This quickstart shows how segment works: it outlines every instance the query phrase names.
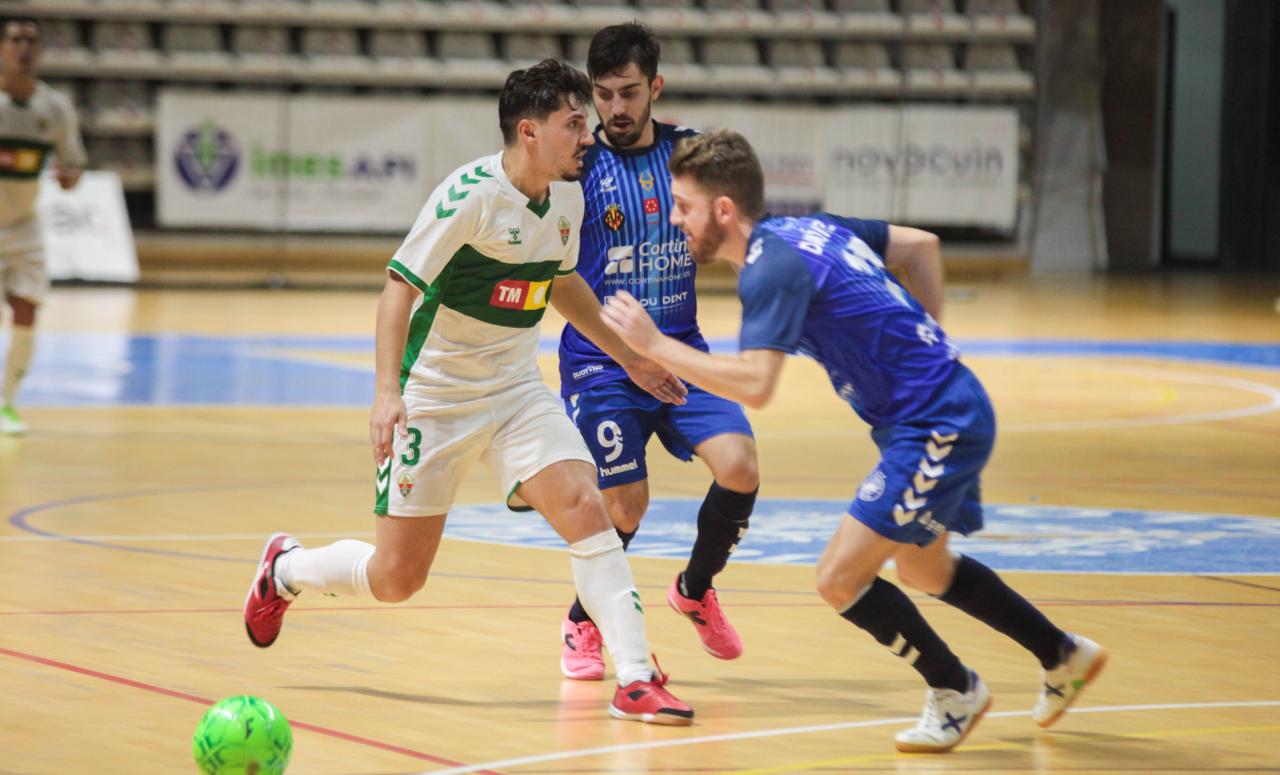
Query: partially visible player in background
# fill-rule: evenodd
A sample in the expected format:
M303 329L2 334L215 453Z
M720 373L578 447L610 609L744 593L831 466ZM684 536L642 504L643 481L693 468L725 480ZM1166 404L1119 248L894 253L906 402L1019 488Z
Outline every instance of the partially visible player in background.
M62 189L74 188L87 161L72 101L35 77L42 49L39 25L34 18L20 17L3 20L3 36L0 40L0 290L12 312L12 324L0 398L0 434L19 434L27 430L16 409L17 392L30 363L34 348L34 328L37 310L49 287L43 243L35 208L40 176L51 150L57 158L55 174Z
M739 355L710 355L660 333L635 299L621 293L607 301L604 317L632 348L695 384L760 409L772 398L787 354L803 351L825 368L838 395L869 425L882 459L862 484L817 565L818 592L842 617L861 628L920 673L929 687L918 725L896 734L897 748L907 752L946 752L964 740L990 706L990 695L979 675L959 660L902 590L878 575L891 558L901 581L960 610L1013 639L1036 657L1045 671L1032 718L1042 727L1053 725L1106 664L1106 652L1088 638L1063 632L984 564L948 549L950 533L969 534L983 527L980 478L995 443L995 413L982 386L937 323L943 305L943 270L937 236L917 229L821 213L801 218L769 217L764 212L764 175L754 151L742 135L723 130L682 141L672 158L674 220L687 234L692 254L700 264L720 258L740 268L739 293L743 306Z
M668 605L691 620L708 654L730 660L742 654L742 641L723 613L712 584L747 529L758 489L757 459L753 433L741 406L693 386L684 403L662 403L631 381L625 369L571 325L565 325L560 344L560 371L566 407L597 462L599 484L611 517L625 547L634 536L650 502L645 447L655 432L671 454L686 462L696 455L709 467L714 479L696 517L698 531L686 569L677 576L667 594ZM602 300L622 289L639 298L662 331L701 350L708 349L696 321L695 268L682 233L669 222L672 206L668 160L677 141L693 131L652 120L652 106L663 88L663 77L657 73L660 49L653 32L635 22L602 28L590 43L587 66L600 123L584 163L583 189L586 203L578 271ZM601 680L604 674L599 631L576 599L562 625L562 673L577 680Z

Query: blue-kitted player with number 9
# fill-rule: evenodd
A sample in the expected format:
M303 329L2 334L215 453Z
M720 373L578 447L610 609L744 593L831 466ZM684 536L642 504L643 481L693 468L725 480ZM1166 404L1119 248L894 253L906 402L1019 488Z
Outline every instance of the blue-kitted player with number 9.
M714 479L697 514L697 536L687 565L668 590L668 604L692 622L707 652L721 659L737 659L744 647L724 614L712 583L746 531L758 488L756 449L750 425L741 406L692 386L684 403L662 403L638 387L619 364L572 326L566 326L559 346L562 392L567 410L595 458L604 501L625 547L629 543L650 503L645 448L654 433L672 455L687 461L695 455L709 467ZM698 349L708 348L696 322L695 268L682 233L670 223L671 191L667 163L678 139L695 134L690 130L652 120L652 103L662 92L663 78L657 72L660 46L649 28L635 22L603 28L591 41L587 63L600 125L584 162L583 187L585 206L578 270L601 300L621 290L638 299L663 331ZM600 632L577 600L562 623L562 673L576 680L600 680L604 674Z

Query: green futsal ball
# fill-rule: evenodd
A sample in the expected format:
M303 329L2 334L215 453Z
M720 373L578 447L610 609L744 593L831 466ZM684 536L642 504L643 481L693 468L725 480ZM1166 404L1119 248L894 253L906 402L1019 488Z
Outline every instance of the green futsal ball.
M246 694L223 699L209 708L195 730L193 741L193 755L199 770L206 775L281 775L288 765L292 750L292 733L287 720L275 706L263 699Z

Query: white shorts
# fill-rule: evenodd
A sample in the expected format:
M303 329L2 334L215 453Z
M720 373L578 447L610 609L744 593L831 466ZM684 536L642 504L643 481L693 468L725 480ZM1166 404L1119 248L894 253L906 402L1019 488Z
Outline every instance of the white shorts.
M395 455L377 471L375 514L403 517L442 515L450 510L461 482L477 459L483 458L496 475L509 508L516 512L533 510L515 493L520 484L555 462L578 459L595 467L594 460L558 399L545 384L539 381L522 384L487 397L409 416L407 438L394 438Z
M40 304L48 293L49 281L45 264L43 242L38 221L30 219L10 227L0 228L0 298L17 297Z

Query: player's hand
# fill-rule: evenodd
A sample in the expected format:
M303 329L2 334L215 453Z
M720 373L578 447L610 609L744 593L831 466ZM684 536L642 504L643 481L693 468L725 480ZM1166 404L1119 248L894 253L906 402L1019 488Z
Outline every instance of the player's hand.
M55 169L55 177L60 186L63 190L69 190L75 187L81 176L82 171L81 168L58 165Z
M394 434L398 434L401 439L408 436L407 421L407 410L403 400L399 393L377 393L371 410L369 426L374 462L380 468L388 458L394 456Z
M662 402L677 405L685 405L688 388L673 374L655 362L643 357L639 357L623 366L629 377L635 384Z
M601 313L602 321L621 338L629 347L642 355L647 355L663 336L651 317L641 304L631 295L625 291L619 291L615 294L606 298Z

